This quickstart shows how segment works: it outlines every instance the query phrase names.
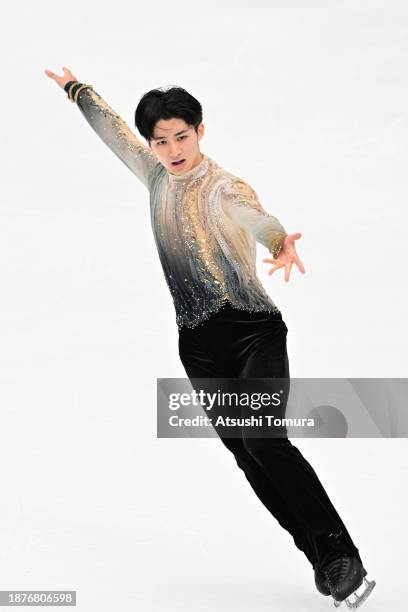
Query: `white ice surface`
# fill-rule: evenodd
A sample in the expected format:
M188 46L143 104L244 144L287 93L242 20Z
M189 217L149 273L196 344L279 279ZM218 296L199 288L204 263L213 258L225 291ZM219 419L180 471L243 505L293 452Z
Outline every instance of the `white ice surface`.
M408 3L400 1L243 1L169 2L23 1L7 1L1 7L2 139L0 231L1 282L0 347L0 590L77 589L78 609L88 612L179 611L216 612L330 610L333 604L316 592L308 562L253 494L233 458L218 440L164 440L155 438L155 378L185 376L178 356L173 307L161 270L150 228L147 191L87 126L78 110L43 72L46 67L61 74L63 64L96 89L133 127L133 113L141 94L156 86L182 85L203 103L206 133L201 150L255 187L264 205L291 232L303 232L297 247L308 272L302 277L295 268L287 285L279 274L268 277L262 259L268 253L259 246L259 275L286 318L292 377L407 377L406 274L408 88L407 83ZM355 540L377 589L363 610L406 610L407 441L403 439L295 440L314 467Z

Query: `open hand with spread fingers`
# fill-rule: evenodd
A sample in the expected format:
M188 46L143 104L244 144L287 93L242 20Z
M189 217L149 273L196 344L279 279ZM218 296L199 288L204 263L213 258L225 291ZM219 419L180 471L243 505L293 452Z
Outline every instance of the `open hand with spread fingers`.
M284 240L282 248L278 256L272 259L263 259L263 262L273 264L273 266L268 273L270 275L277 270L285 266L285 281L288 282L289 280L291 269L294 262L302 273L305 274L305 269L297 254L295 246L295 240L298 240L302 235L300 232L286 236Z
M52 70L45 69L45 73L48 77L52 79L62 88L64 88L65 84L70 81L77 81L76 77L75 77L69 69L65 67L63 67L64 76L60 76L51 71Z

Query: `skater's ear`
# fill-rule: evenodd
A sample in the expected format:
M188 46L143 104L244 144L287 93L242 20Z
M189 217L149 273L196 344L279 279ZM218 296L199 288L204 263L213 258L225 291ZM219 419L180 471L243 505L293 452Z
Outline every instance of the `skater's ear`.
M205 133L205 127L203 123L202 122L198 125L197 130L198 140L201 140Z

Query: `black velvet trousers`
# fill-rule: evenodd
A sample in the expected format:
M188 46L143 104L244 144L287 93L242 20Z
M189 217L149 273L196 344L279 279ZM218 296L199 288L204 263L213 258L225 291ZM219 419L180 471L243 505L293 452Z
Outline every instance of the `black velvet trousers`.
M318 564L323 565L340 556L355 556L359 558L359 553L339 515L335 509L311 465L287 437L265 438L248 437L243 426L241 436L233 438L221 437L222 442L234 455L236 462L260 500L281 525L291 534L297 547L303 551L313 568ZM189 379L229 378L233 379L274 378L284 378L289 382L289 367L286 343L287 329L280 312L274 313L237 310L228 303L201 325L194 328L182 327L179 331L179 355Z

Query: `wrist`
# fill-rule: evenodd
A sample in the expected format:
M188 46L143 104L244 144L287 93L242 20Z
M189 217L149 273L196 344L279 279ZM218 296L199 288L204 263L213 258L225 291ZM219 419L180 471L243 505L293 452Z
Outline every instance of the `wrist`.
M78 82L79 81L73 80L69 80L71 81L67 81L63 87L64 90L67 94L71 85Z
M285 242L288 236L287 234L284 234L277 232L270 241L268 247L270 251L274 258L277 258L283 248L284 248Z
M63 90L67 93L67 97L69 98L71 102L77 102L78 96L81 91L86 88L94 89L91 85L90 85L79 82L80 81L71 80L66 83Z

